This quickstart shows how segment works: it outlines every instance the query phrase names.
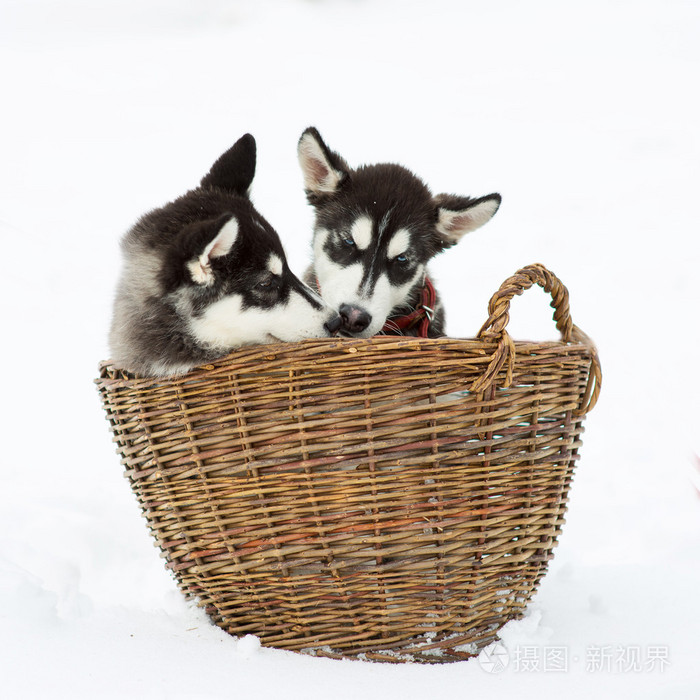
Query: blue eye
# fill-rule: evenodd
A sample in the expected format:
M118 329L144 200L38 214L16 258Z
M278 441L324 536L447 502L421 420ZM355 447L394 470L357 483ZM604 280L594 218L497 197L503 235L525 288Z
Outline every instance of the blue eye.
M408 262L408 258L405 254L401 254L395 258L395 261L401 264L404 264Z
M350 247L354 247L355 246L355 242L352 238L346 237L344 239L343 237L343 242L346 246Z

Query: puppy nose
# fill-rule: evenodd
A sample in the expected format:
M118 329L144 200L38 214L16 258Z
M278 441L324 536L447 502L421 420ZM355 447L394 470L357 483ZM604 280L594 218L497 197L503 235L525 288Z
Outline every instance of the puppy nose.
M338 315L334 315L328 320L324 324L324 328L328 331L329 335L335 335L341 327L342 323L342 318Z
M346 304L342 304L339 309L340 316L342 320L342 330L352 333L359 333L365 330L371 322L372 318L370 314L361 307Z

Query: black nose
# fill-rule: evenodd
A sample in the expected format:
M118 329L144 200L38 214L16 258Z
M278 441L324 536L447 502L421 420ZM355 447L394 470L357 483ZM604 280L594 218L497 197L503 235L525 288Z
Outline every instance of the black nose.
M346 304L342 304L339 309L340 316L342 320L342 329L347 332L352 333L359 333L365 330L371 322L372 318L370 314L361 307Z
M325 322L324 327L329 333L329 335L335 335L341 327L342 323L342 318L338 315L333 315L329 320Z

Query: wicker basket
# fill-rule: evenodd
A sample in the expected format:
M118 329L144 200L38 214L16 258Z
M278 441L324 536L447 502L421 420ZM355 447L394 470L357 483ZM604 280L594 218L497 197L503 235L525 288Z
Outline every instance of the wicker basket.
M200 600L215 623L234 635L255 634L268 646L331 656L392 660L442 661L466 658L493 639L500 626L521 614L543 575L561 529L582 431L581 421L598 397L601 374L594 346L570 321L567 289L544 267L533 264L507 280L489 302L490 317L476 339L429 339L381 336L365 340L329 339L248 347L176 379L136 378L103 363L97 383L127 475L153 534L183 592ZM551 293L562 342L513 342L506 331L510 299L535 283Z

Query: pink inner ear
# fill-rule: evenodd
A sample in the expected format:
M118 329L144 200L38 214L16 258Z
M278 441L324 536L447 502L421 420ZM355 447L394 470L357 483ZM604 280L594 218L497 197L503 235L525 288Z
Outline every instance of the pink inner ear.
M236 219L232 218L222 227L212 242L204 249L203 257L208 260L212 258L221 257L227 255L232 248L236 240L238 232L238 224Z
M460 214L449 218L444 227L450 233L458 231L473 224L473 220L470 214Z
M321 183L326 181L330 174L329 169L320 161L314 158L309 158L307 161L307 167L314 181Z
M227 254L230 247L230 242L226 240L221 236L217 236L212 247L208 251L208 258L213 258L220 257Z

